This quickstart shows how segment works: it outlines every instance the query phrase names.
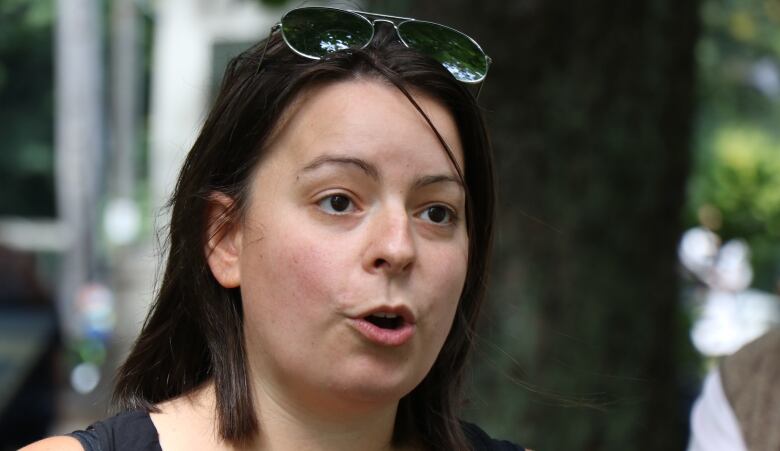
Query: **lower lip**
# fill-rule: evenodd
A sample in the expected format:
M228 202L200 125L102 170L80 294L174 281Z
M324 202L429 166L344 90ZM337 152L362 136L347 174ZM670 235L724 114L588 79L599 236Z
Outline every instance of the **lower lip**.
M405 322L399 327L395 329L386 329L379 327L364 319L361 318L357 319L350 319L350 324L362 334L366 338L373 343L384 346L395 347L403 345L411 339L414 333L415 329L414 325L407 322Z

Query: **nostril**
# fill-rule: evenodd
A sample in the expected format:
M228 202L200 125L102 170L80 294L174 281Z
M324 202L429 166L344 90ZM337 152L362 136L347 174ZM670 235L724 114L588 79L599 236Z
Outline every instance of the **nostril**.
M374 267L378 269L384 267L389 266L389 262L387 260L379 258L380 259L376 259L374 263Z

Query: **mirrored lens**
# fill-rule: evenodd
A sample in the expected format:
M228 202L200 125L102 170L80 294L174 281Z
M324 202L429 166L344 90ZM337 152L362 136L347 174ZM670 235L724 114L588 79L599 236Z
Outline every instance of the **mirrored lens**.
M465 82L477 82L483 79L487 72L487 58L483 51L467 36L457 31L439 24L421 21L408 21L398 25L398 33L408 46L435 59L445 66L458 80Z
M366 19L346 11L326 8L309 7L292 10L282 18L282 33L289 46L302 55L312 58L320 58L329 53L350 48L361 48L369 43L373 35L373 25Z

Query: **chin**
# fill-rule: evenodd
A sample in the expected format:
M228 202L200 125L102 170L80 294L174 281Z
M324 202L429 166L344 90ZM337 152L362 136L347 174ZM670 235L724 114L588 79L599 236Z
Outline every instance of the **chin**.
M365 404L384 404L395 403L408 394L422 381L424 375L396 374L379 374L373 373L343 378L331 387L343 399Z
M374 385L370 386L352 387L349 391L343 393L342 399L353 406L364 406L375 407L395 405L415 387L413 386L408 390L400 390L396 387L382 387Z

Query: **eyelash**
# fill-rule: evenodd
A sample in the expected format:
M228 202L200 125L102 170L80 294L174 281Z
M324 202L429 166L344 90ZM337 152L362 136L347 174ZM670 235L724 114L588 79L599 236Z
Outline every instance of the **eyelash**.
M356 209L355 203L349 195L342 193L334 193L320 198L316 203L321 210L327 214L335 216L341 216L349 214ZM436 207L443 208L450 219L445 222L435 222L430 220L426 221L434 225L447 226L451 226L457 224L460 218L454 209L444 204L431 204L424 207L419 215L429 214L431 209ZM348 202L349 210L338 211L333 208L333 201L338 198L344 199Z

